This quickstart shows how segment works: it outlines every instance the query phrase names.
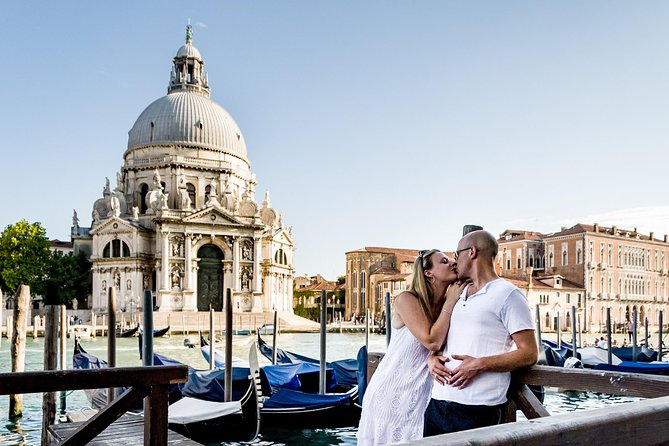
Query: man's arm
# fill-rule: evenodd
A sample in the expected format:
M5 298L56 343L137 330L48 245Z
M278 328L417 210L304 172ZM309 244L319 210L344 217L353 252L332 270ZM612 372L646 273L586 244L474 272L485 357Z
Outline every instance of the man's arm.
M486 371L501 372L509 372L519 368L534 365L538 358L538 350L534 330L522 330L511 335L516 345L517 349L503 354L485 357L476 358L466 355L453 355L452 358L464 361L453 371L453 376L446 382L460 388L464 387L479 374Z

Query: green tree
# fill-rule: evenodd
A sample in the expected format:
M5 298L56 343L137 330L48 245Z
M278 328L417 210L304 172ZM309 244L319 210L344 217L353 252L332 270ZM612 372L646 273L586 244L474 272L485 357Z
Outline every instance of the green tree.
M76 298L81 305L90 291L91 286L90 281L90 272L91 264L83 253L76 255L64 255L54 252L52 255L48 275L51 282L58 288L61 303L71 306L73 298Z
M337 285L341 285L345 283L346 281L346 276L344 275L340 275L342 276L338 276L336 281Z
M24 219L12 225L8 225L0 235L0 285L4 290L12 292L21 284L30 285L32 293L41 294L44 289L44 280L49 268L51 256L49 248L50 243L46 236L46 232L39 222L29 223Z

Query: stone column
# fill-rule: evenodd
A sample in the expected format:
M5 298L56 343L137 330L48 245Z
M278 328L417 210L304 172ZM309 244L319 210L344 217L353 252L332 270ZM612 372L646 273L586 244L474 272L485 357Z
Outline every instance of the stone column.
M192 285L192 239L191 234L187 233L184 238L185 256L185 283L183 289L186 290L192 290L191 283Z
M238 291L241 289L239 277L239 237L234 237L232 247L232 259L233 263L232 268L232 288L234 291Z
M167 291L170 289L169 274L169 232L162 232L161 235L163 236L162 259L162 278L161 289Z
M261 275L260 266L261 244L261 238L254 238L253 271L253 280L252 289L254 293L262 292L261 287Z

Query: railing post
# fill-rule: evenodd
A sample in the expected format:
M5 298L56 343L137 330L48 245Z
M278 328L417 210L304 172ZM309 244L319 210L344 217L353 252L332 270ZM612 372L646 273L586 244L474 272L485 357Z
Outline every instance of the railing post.
M144 446L162 446L167 444L168 418L168 407L169 403L168 394L168 387L165 385L157 385L151 387L149 395L146 399L150 404L145 403L144 426ZM148 407L148 415L146 412Z

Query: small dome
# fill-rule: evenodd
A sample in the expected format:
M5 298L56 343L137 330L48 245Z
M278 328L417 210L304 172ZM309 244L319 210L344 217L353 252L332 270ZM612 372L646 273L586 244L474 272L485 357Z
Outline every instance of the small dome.
M227 153L242 159L248 164L246 145L240 129L229 113L209 98L193 92L173 92L153 102L142 112L129 132L128 149L161 144L184 144L198 147L203 147Z
M183 57L194 58L202 62L202 58L199 50L190 43L187 43L179 48L175 57L178 58Z

